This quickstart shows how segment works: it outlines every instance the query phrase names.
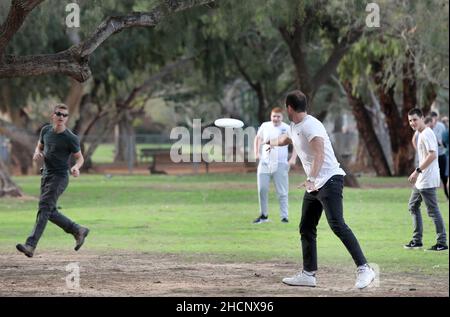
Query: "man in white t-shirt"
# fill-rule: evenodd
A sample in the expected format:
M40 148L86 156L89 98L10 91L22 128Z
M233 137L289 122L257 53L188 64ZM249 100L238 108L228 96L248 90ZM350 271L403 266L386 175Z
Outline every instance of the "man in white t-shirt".
M410 176L408 180L414 187L409 202L409 209L413 219L414 232L412 240L403 247L410 249L415 249L423 247L422 241L423 229L422 219L420 209L421 202L424 201L427 208L428 214L433 220L436 229L437 239L437 244L428 249L430 251L439 251L448 250L445 227L438 205L436 192L438 187L440 187L440 177L438 161L438 144L437 139L433 131L425 125L423 115L420 109L415 108L409 111L408 116L409 123L412 129L418 132L418 137L416 147L419 161L419 165Z
M254 141L254 148L255 156L259 161L257 172L257 179L260 214L258 218L253 223L258 224L268 221L268 199L270 180L273 179L280 207L280 218L283 223L288 223L288 201L289 179L288 175L289 171L289 164L295 164L296 154L293 153L290 161L288 161L288 146L277 147L271 151L267 151L270 146L263 144L272 139L278 138L281 134L287 134L290 128L287 124L283 122L283 111L280 107L272 108L271 115L271 121L264 122L259 128Z
M316 286L317 256L317 247L316 243L317 233L317 226L324 209L326 217L331 228L344 244L357 266L357 278L355 286L360 289L364 288L371 284L375 278L375 272L369 266L357 240L351 230L345 223L343 216L343 208L342 195L345 172L341 168L336 158L328 135L322 123L306 112L307 104L306 96L299 89L288 94L286 98L286 106L291 126L288 135L282 135L277 139L269 141L270 146L282 146L292 143L300 159L308 179L303 185L306 189L303 200L300 230L303 260L303 270L297 275L283 279L283 283L294 286Z

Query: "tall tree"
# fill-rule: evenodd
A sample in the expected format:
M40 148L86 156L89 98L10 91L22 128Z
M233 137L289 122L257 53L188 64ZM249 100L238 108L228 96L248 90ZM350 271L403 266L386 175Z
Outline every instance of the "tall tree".
M108 17L92 32L78 44L54 53L26 55L7 54L8 46L34 9L46 1L42 0L12 0L5 20L0 26L0 78L10 78L57 74L64 74L82 83L91 77L91 69L89 65L89 58L109 37L125 29L139 27L155 27L165 18L174 13L202 5L213 3L213 0L198 0L194 1L168 0L154 1L155 6L150 12L134 12L128 14ZM8 187L8 192L12 192L9 188L16 185L10 181L7 171L1 163L0 170L1 189ZM5 7L3 2L1 8Z

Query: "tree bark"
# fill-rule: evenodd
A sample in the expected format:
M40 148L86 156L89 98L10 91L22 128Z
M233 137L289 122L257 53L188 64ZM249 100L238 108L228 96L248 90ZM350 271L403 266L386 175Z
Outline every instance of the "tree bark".
M173 13L185 10L197 6L211 4L215 0L200 0L194 1L172 0L165 0L164 3L158 6L150 12L140 13L133 13L122 16L109 17L103 22L98 27L85 41L73 46L66 50L53 54L26 56L17 56L5 55L0 62L0 78L22 77L61 73L71 77L80 82L84 82L91 77L91 71L88 64L90 55L105 41L114 34L120 32L125 29L135 27L154 27L166 17ZM20 27L20 25L4 34L0 33L0 44L7 45L11 38ZM26 15L24 12L21 16L22 21L26 18ZM35 2L39 3L42 1L33 1L29 0L24 2ZM8 26L8 19L4 25Z
M127 162L131 159L133 159L133 165L135 165L137 161L136 152L136 147L132 148L133 153L130 153L130 147L135 143L130 141L135 139L135 133L134 129L132 125L133 116L128 108L123 111L122 119L116 124L115 129L115 153L114 162Z
M372 159L373 168L378 176L391 176L388 162L384 154L381 144L378 139L369 113L366 109L364 103L361 98L354 95L352 86L350 82L347 81L342 84L346 92L348 101L352 109L353 114L355 118L360 138L364 140L367 149Z
M0 61L2 60L6 47L9 43L13 37L20 28L30 12L44 0L12 0L10 10L6 19L4 23L0 27Z

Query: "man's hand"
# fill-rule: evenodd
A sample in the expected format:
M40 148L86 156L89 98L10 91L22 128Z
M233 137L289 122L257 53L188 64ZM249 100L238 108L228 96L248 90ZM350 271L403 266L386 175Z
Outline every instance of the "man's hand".
M41 160L44 156L42 152L40 152L36 151L33 156L33 160L36 161Z
M312 192L317 191L317 187L316 189L314 182L308 180L306 181L297 187L300 189L305 187L308 192Z
M409 176L408 180L411 184L415 184L419 175L420 174L416 171L415 171Z
M71 172L72 176L77 177L81 174L80 173L78 166L74 165L71 169Z

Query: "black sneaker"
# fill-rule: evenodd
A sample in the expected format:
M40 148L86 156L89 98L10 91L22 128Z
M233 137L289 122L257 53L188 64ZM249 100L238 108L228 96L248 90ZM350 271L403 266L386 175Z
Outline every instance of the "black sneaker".
M410 241L408 244L404 245L404 248L407 249L418 249L423 247L423 244L420 242Z
M78 251L84 243L85 239L88 235L90 231L89 229L84 227L80 227L77 233L73 234L76 240L76 245L74 249L76 251Z
M28 257L33 257L35 248L29 245L25 244L17 244L16 247L17 250L23 253Z
M439 243L435 245L434 244L431 248L424 250L427 251L441 251L448 250L448 246L443 244L439 244Z
M254 224L258 224L268 222L269 220L268 221L268 216L260 215L258 218L253 221Z
M289 222L288 218L282 218L281 221L283 223L288 223Z

